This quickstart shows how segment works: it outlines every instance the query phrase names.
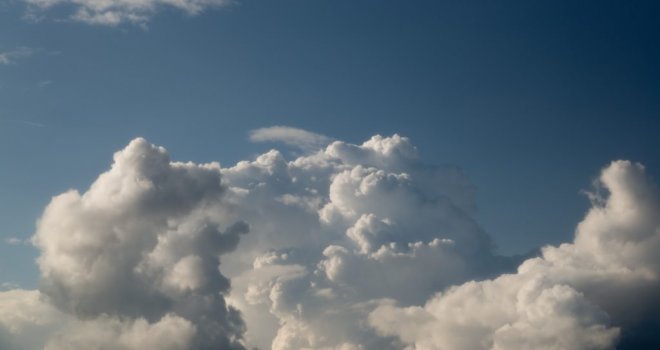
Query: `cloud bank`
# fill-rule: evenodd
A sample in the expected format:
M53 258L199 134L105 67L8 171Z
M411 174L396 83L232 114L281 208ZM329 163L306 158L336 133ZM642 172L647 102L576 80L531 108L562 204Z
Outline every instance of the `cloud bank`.
M231 4L232 0L24 0L29 8L29 17L38 17L56 7L69 9L73 12L69 14L71 20L97 25L115 26L124 23L128 23L144 25L149 22L152 16L161 9L170 8L180 10L189 15L196 15L210 8L216 8Z
M646 330L657 324L660 263L660 193L641 165L623 161L614 162L601 171L600 189L592 195L593 207L578 226L574 242L543 248L541 256L526 260L498 255L491 239L475 220L475 189L460 169L425 164L408 138L375 136L359 145L325 139L328 144L289 161L277 149L224 169L216 163L202 164L171 162L165 150L138 138L115 154L113 166L82 193L72 190L53 198L39 221L33 242L40 250L41 287L39 291L15 290L0 293L0 345L14 349L158 348L163 349L477 349L609 349L658 344ZM251 133L258 140L317 139L315 134L292 128L267 128Z

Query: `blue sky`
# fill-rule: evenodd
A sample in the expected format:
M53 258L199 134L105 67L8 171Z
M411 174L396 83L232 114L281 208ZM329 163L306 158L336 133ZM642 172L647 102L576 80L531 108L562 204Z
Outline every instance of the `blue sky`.
M505 254L522 253L539 246L571 240L575 226L589 206L588 199L580 194L612 159L641 161L657 179L659 173L660 45L660 7L653 2L576 2L572 1L487 3L475 1L271 1L241 0L237 3L192 14L161 6L141 25L122 23L113 26L89 24L67 19L71 6L67 4L39 12L40 20L26 19L27 5L19 1L4 1L0 7L0 53L15 53L0 71L0 236L26 238L33 234L35 222L52 196L71 188L84 189L111 163L111 155L137 135L168 148L174 160L218 161L227 166L266 150L273 145L249 143L247 136L251 129L275 125L293 126L359 144L374 134L390 135L396 133L410 137L427 163L456 165L463 168L478 189L479 221ZM0 245L0 281L11 281L30 288L36 286L35 250L29 246Z

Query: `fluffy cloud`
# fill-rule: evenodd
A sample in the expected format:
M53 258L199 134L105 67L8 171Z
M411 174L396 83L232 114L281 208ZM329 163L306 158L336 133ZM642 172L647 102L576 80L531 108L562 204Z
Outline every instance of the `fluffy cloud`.
M13 290L0 293L0 343L1 349L30 350L41 348L47 350L94 349L108 349L129 350L150 349L189 350L196 332L195 326L185 319L169 313L153 324L142 318L134 319L123 319L106 315L90 320L79 320L54 308L38 291Z
M617 343L623 325L624 335L634 336L639 329L657 323L659 262L660 234L660 198L657 188L645 173L641 165L619 160L604 169L600 177L600 184L610 193L607 199L594 195L594 206L578 226L574 242L556 247L545 247L541 257L524 261L516 273L481 282L470 282L438 294L426 302L424 306L398 307L392 300L384 301L370 316L370 323L383 335L395 335L416 349L500 349L523 348L546 349L613 349Z
M62 7L66 6L71 8L75 11L70 15L71 19L91 24L112 26L124 23L145 24L156 11L162 8L174 8L185 12L190 15L196 15L209 8L219 7L228 5L233 1L229 0L24 0L30 8L32 16L55 7Z
M61 314L51 305L42 301L39 291L29 291L14 289L8 291L0 292L0 348L7 349L25 350L42 348L48 337L55 330L57 322L66 323L68 319L57 317Z
M540 257L523 261L498 255L490 238L475 220L475 189L460 169L425 164L407 137L374 137L359 145L326 139L324 148L302 147L307 153L289 161L276 149L224 169L216 163L202 164L172 162L164 149L137 138L116 155L112 168L101 175L86 192L69 191L54 198L44 212L32 242L42 251L38 261L42 274L40 291L9 291L0 293L0 342L18 349L158 348L162 349L257 348L268 349L606 349L643 344L645 329L656 324L660 237L660 194L640 165L619 161L608 166L600 177L602 189L591 196L594 206L580 224L573 243L544 248ZM279 140L294 129L254 131L260 140ZM293 133L296 147L316 142L316 133Z
M48 342L51 349L90 349L91 344L117 342L112 348L205 349L215 347L242 349L244 325L237 310L227 305L224 297L229 291L229 280L219 272L220 256L236 248L240 236L248 231L248 225L241 221L228 222L223 219L225 187L222 183L220 167L217 163L201 164L171 162L165 149L151 145L142 139L135 139L123 150L115 154L112 169L100 175L85 194L72 190L53 198L38 223L33 242L41 251L38 263L41 273L41 291L43 299L75 320L80 320L73 330ZM157 336L159 344L153 343L152 336L160 334L172 336Z
M240 255L233 253L226 258L229 263L236 262L231 274L234 288L230 296L245 315L248 341L263 348L285 349L318 348L399 348L401 344L394 337L381 337L368 325L367 317L379 298L392 298L407 304L422 302L436 291L475 278L483 278L514 269L513 260L495 255L491 241L474 219L474 188L457 168L432 166L424 163L408 139L395 135L391 137L375 136L359 146L336 140L320 151L288 161L277 151L271 151L250 162L243 162L222 171L229 190L227 198L237 210L235 214L251 224L251 235L241 242ZM268 338L263 336L263 329L275 329ZM434 267L432 273L421 273L430 266Z

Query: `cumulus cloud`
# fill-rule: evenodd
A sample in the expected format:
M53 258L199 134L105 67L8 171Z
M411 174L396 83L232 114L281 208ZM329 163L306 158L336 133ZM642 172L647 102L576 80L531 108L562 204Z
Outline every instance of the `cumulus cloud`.
M545 247L541 257L530 259L521 264L516 273L481 282L470 282L447 290L432 297L422 306L399 307L393 300L384 301L370 316L370 322L382 335L394 335L416 349L500 349L523 348L546 349L614 349L623 331L624 341L640 341L627 338L650 324L657 324L659 263L660 235L660 198L657 187L646 174L642 165L618 160L604 169L600 177L600 183L609 193L609 197L598 200L577 228L574 242L554 247Z
M302 129L284 126L273 126L269 127L256 129L250 131L249 138L252 142L282 142L289 145L298 147L304 150L317 150L329 144L333 140L326 136L308 131Z
M475 220L474 188L460 169L427 165L417 156L417 151L407 138L396 135L390 137L375 136L358 146L337 140L315 153L287 161L281 153L274 151L222 170L228 189L227 199L237 208L236 214L251 224L251 235L241 242L240 256L231 253L226 260L235 262L236 269L232 271L234 289L230 297L243 311L247 325L246 339L263 348L286 349L315 348L400 348L400 342L392 337L381 337L367 324L367 316L379 298L393 298L405 303L420 303L439 289L474 278L485 278L514 268L514 260L497 256L491 241ZM430 266L434 267L432 273L421 273ZM264 337L263 329L272 330L268 337Z
M54 197L39 220L33 242L41 252L38 260L41 276L39 298L76 321L70 329L50 339L47 349L86 349L107 346L120 349L206 349L210 348L241 349L244 325L237 310L226 303L225 296L230 290L229 280L219 272L220 256L236 248L240 236L248 231L248 225L241 221L225 221L222 214L225 187L222 183L220 167L217 163L201 164L171 162L164 148L154 146L141 139L135 139L123 150L116 153L110 170L100 175L85 193L72 190Z
M45 300L45 296L38 292L17 289L0 293L0 343L1 349L24 350L42 349L49 350L93 349L108 349L129 350L152 349L182 350L189 349L196 331L195 326L189 321L174 314L167 314L157 321L152 323L143 318L127 319L105 315L89 320L80 320L58 310Z
M243 348L302 349L606 349L644 344L645 329L656 324L660 237L660 194L642 166L620 160L605 168L600 177L601 190L592 195L593 207L578 226L574 242L543 249L539 257L526 260L498 255L491 238L476 221L475 188L459 168L425 164L408 138L398 136L384 137L376 135L360 145L326 139L317 148L290 160L276 149L223 169L218 163L202 164L172 162L164 149L137 138L114 156L114 164L83 193L73 190L53 198L40 219L33 242L41 251L38 262L41 272L40 291L13 290L0 293L0 312L0 340L17 348L76 349L100 348L221 349ZM314 135L284 133L254 132L262 140L285 140L288 135L299 135L303 146L318 141Z
M74 9L69 18L73 20L95 25L115 26L124 23L129 23L145 25L158 10L166 8L173 8L184 12L189 15L196 15L207 9L221 7L231 4L233 0L24 0L30 8L30 16L35 17L37 13L42 13L56 7L66 7Z

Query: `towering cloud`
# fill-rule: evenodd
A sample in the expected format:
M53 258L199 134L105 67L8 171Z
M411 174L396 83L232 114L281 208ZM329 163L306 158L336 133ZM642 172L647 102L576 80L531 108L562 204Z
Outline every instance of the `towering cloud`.
M644 343L644 328L657 322L660 230L660 194L640 165L622 161L611 163L600 176L602 190L592 195L593 207L578 227L574 243L543 248L541 256L524 261L496 255L493 242L475 220L475 189L458 168L433 166L423 162L408 138L375 136L358 146L300 130L267 128L251 133L254 140L274 140L297 134L294 144L309 152L289 161L276 149L228 168L217 165L172 162L164 149L137 138L115 156L114 164L85 192L70 191L54 198L41 217L33 242L40 249L41 291L16 290L0 293L0 343L16 349L78 349L101 348L126 349L236 349L257 347L264 349L605 349Z
M456 168L431 166L422 162L408 139L395 135L387 138L375 136L361 145L335 141L319 152L287 162L278 151L272 151L251 162L243 162L222 171L229 189L227 198L238 210L237 215L250 223L253 232L241 243L240 256L230 255L227 260L245 259L242 266L233 271L234 290L230 297L243 310L248 326L247 339L262 348L289 349L337 347L397 348L401 346L397 338L377 336L366 320L379 298L393 298L404 303L420 303L438 290L474 278L484 278L513 268L512 261L495 255L489 238L474 220L474 189L462 172ZM277 330L266 336L263 330Z

